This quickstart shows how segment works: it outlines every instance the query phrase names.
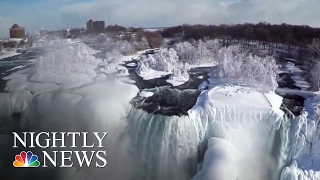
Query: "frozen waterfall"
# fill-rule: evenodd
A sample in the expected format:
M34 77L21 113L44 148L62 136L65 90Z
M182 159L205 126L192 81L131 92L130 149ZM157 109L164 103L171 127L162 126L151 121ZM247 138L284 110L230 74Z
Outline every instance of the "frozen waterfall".
M101 169L96 168L80 169L81 173L77 172L73 169L61 171L59 179L79 179L79 174L86 174L93 180L105 179L120 180L173 180L177 179L186 180L190 179L195 180L275 180L280 178L284 180L316 179L319 175L318 150L320 146L318 125L318 108L314 105L320 102L315 99L309 99L306 103L306 109L302 115L292 120L287 118L280 109L282 98L272 92L266 93L260 93L251 88L228 85L211 87L201 93L195 90L189 90L175 94L177 91L172 90L169 97L165 88L157 88L160 92L140 91L135 85L122 83L116 79L110 81L105 74L96 72L99 62L94 59L87 47L80 43L71 44L66 50L50 51L47 56L40 58L35 68L27 69L13 74L6 78L8 81L6 89L10 93L0 93L1 102L0 117L0 132L5 133L13 131L18 126L23 130L36 129L40 131L106 131L110 133L105 144L107 153L108 167ZM136 108L129 103L139 94L145 98L154 98L154 95L163 94L163 98L170 98L170 102L175 106L191 99L188 95L197 94L196 102L186 113L179 116L167 116L160 113L156 114ZM18 179L16 171L12 171L8 177ZM9 151L1 149L3 154L0 158L8 156ZM122 75L127 75L127 69L118 69ZM142 101L143 105L148 106L147 101ZM61 58L67 58L62 64ZM80 178L88 179L84 175ZM184 106L191 105L185 102Z
M272 93L261 94L248 88L234 86L232 87L218 87L202 93L198 98L196 105L188 111L188 115L179 117L177 116L166 116L158 114L150 114L138 109L132 108L128 116L128 137L134 137L132 147L135 147L136 156L139 156L140 179L153 179L157 180L166 179L190 179L197 171L198 163L203 160L207 145L208 140L212 137L218 137L231 144L238 153L237 160L237 165L233 167L238 170L237 176L241 179L268 179L276 177L275 172L280 170L277 167L279 163L274 156L280 154L281 140L277 141L276 133L280 130L283 119L283 112L279 109L281 104L282 98ZM207 169L206 165L210 166L206 160L210 162L216 162L210 160L211 155L207 155L202 172ZM257 101L257 105L250 105L253 100ZM213 153L218 150L209 150L209 154ZM255 173L247 173L255 168ZM221 148L227 148L222 142ZM195 180L201 179L199 174ZM273 152L278 150L278 154Z

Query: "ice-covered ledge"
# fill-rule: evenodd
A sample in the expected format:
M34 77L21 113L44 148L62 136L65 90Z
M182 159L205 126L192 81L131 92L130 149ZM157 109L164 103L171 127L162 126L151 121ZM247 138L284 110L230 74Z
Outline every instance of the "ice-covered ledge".
M198 103L205 101L205 103L211 104L213 108L214 107L221 107L225 106L237 108L263 109L268 109L272 108L279 109L282 103L282 97L277 95L273 92L265 93L261 93L249 87L235 86L229 85L231 86L216 86L209 90L204 92L198 99Z
M200 139L203 139L205 143L209 141L208 147L205 154L202 169L195 175L193 180L204 180L209 179L214 180L231 179L229 180L244 179L255 179L261 177L270 178L268 174L269 170L273 171L278 165L267 162L272 159L270 153L272 148L276 130L280 128L281 123L283 119L284 112L279 109L282 103L282 98L273 92L263 93L257 91L252 88L231 85L227 86L218 85L206 91L199 96L196 104L189 112L190 117L201 121L199 129ZM265 171L261 171L250 174L245 172L253 167L260 169L266 169ZM213 147L211 141L216 142ZM212 173L212 171L219 171L219 173ZM233 157L236 150L237 156ZM263 166L260 162L266 162Z
M209 112L215 111L215 120L228 121L234 121L250 123L256 123L261 120L266 118L261 117L261 115L269 116L274 118L267 118L273 122L269 122L273 124L282 118L284 113L280 109L282 102L282 97L277 95L273 92L263 93L257 91L252 88L232 85L228 86L224 86L220 85L203 92L198 98L197 102L193 108L188 112L191 114L204 114L207 112L207 114L213 114ZM216 115L220 112L226 113L226 116L219 118L218 119ZM252 113L256 113L260 114L258 118L254 118ZM239 116L231 116L236 113ZM202 112L203 113L198 113L198 111Z

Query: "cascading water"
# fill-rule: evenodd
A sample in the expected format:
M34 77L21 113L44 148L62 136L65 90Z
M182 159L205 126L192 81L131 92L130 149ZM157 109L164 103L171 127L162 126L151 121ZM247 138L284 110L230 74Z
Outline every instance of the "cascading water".
M207 146L208 139L212 137L216 137L225 139L232 143L242 155L238 157L239 179L254 179L265 180L278 179L283 166L287 164L286 150L290 121L269 109L246 109L227 107L218 107L204 108L197 105L188 111L188 115L178 116L168 116L160 114L154 114L132 107L127 117L128 123L127 129L128 136L132 141L132 151L138 158L137 166L140 170L140 174L138 179L153 179L157 180L170 179L191 179L197 172L201 166Z

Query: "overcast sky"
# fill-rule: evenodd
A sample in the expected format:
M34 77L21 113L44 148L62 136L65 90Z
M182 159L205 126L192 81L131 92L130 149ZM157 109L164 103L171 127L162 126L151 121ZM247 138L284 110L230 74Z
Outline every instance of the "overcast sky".
M305 25L320 27L320 0L0 0L0 37L9 37L9 28L15 23L26 28L26 31L33 34L42 28L52 30L64 28L81 27L85 27L86 21L90 19L106 21L106 25L111 24L117 24L125 26L144 27L160 27L176 25L185 23L190 24L223 24L251 22L254 23L261 21L265 21L278 24L283 23Z

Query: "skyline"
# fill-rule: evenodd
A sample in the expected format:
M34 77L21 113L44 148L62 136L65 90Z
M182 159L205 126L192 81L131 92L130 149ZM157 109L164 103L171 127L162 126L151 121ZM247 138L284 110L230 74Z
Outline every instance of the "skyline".
M165 27L185 24L233 24L249 22L250 23L257 23L261 21L265 21L272 24L279 24L284 23L298 25L307 25L313 27L320 27L320 21L315 17L320 17L320 1L316 0L270 0L266 1L260 0L201 0L194 2L191 0L176 0L172 2L169 0L156 1L156 0L56 0L31 0L27 1L21 0L2 0L0 3L0 37L5 38L9 37L9 28L16 23L20 26L25 27L28 34L33 34L41 29L55 30L65 28L77 28L86 27L86 22L90 19L102 20L106 22L106 25L117 24L127 27L131 26L136 27Z

